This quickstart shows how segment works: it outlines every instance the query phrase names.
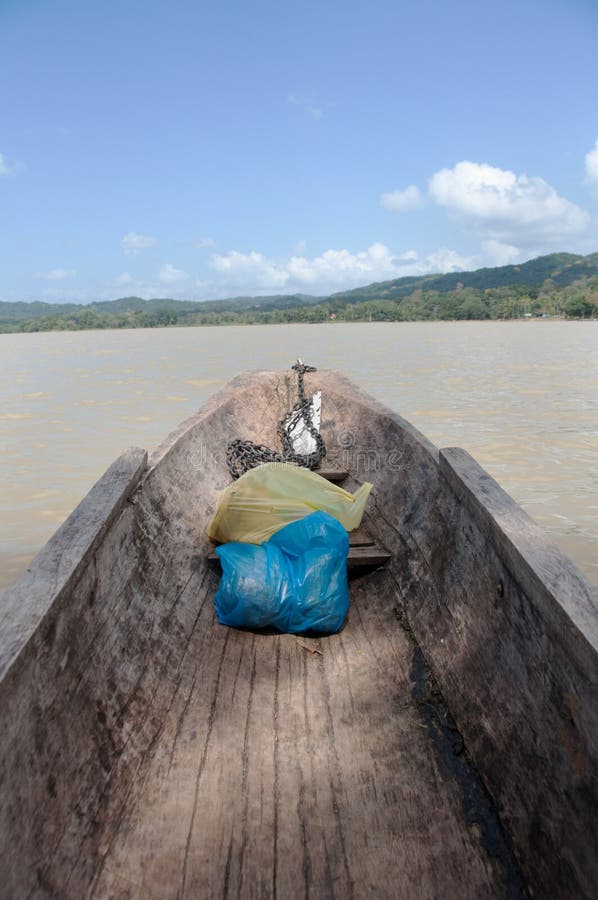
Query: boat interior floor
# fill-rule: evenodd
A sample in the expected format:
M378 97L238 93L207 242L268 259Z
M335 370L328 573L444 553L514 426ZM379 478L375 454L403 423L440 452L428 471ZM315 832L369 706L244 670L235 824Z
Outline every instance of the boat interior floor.
M351 609L342 633L322 638L257 633L222 627L216 621L212 601L219 574L204 567L184 587L201 601L190 606L201 611L188 626L188 644L168 688L171 700L157 737L143 761L111 831L89 893L94 898L265 897L476 898L511 896L508 867L497 848L497 826L485 793L427 675L421 654L399 616L397 589L389 569L379 569L351 582Z

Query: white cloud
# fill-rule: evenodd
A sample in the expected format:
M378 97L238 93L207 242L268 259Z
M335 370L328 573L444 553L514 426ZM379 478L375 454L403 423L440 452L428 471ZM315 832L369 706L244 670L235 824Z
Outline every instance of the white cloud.
M598 185L598 140L597 140L593 149L586 154L585 159L585 168L586 176L589 182Z
M41 279L49 281L59 281L76 277L77 271L73 269L69 270L57 268L44 272L36 273L35 277Z
M0 153L0 176L7 176L15 174L18 170L19 167L16 165L8 165L2 153Z
M508 265L516 262L521 261L521 251L517 246L511 245L494 240L482 241L482 248L484 256L483 263L488 266L499 266Z
M294 255L285 260L273 260L256 251L242 253L233 250L226 254L212 256L212 266L222 277L217 284L210 285L213 296L225 296L231 292L247 294L282 292L303 292L321 294L411 275L463 270L474 266L475 258L462 256L452 249L440 248L422 259L412 248L396 256L384 243L374 243L364 251L352 252L346 249L329 249L317 256Z
M215 241L210 238L201 238L201 239L194 241L192 245L194 249L202 249L211 248L215 247Z
M302 285L324 284L336 287L347 284L364 283L366 279L377 280L394 277L397 266L396 260L388 247L380 243L374 243L367 250L353 253L345 249L338 250L329 249L319 256L310 259L299 256L292 256L287 265L287 270L290 278Z
M302 96L295 93L289 93L287 96L287 102L291 105L302 108L309 117L315 120L319 120L324 118L324 113L322 108L315 99Z
M129 232L121 239L121 245L126 255L135 255L144 250L156 246L157 242L154 238L133 232Z
M233 250L225 254L214 254L211 261L213 268L225 276L225 282L235 287L250 284L263 290L280 289L284 288L289 278L284 266L267 259L263 254L253 251L246 254Z
M397 190L382 194L380 198L380 202L382 206L395 212L406 212L420 207L424 201L418 187L414 185L410 185L403 190Z
M463 256L453 249L441 247L429 254L421 256L411 248L394 253L386 244L374 243L364 250L353 252L346 249L329 249L316 256L294 254L281 259L273 259L257 251L243 253L233 250L225 254L211 254L212 277L192 276L166 262L152 280L146 280L125 271L105 282L90 283L75 290L61 280L75 276L75 270L53 270L38 276L57 283L44 289L44 296L53 300L86 302L123 296L125 290L145 299L164 296L165 284L170 298L188 300L204 300L225 298L237 295L266 295L295 292L322 295L400 277L471 269L487 262L484 258Z
M171 263L166 263L161 268L158 274L159 282L167 284L171 284L183 281L189 277L187 273L174 267Z
M114 279L114 284L120 287L129 286L135 283L135 280L132 275L128 272L123 272Z
M427 256L424 261L423 268L420 268L420 274L433 273L442 273L464 271L473 269L477 266L478 261L476 256L462 256L457 252L446 247L442 247Z
M554 188L541 178L521 175L485 164L461 161L452 169L445 168L434 174L429 183L430 195L434 201L468 224L480 238L513 248L524 247L542 250L551 245L562 247L567 238L583 236L590 224L590 215L577 205L558 195Z

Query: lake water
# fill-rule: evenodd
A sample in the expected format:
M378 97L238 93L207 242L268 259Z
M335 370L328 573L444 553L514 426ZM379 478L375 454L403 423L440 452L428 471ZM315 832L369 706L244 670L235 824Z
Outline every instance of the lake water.
M131 444L151 449L228 379L244 369L286 368L298 355L311 364L343 370L374 395L407 418L439 446L461 446L467 449L548 532L594 583L598 583L598 322L522 321L516 322L394 323L258 326L0 335L1 383L0 431L3 451L0 463L0 585L15 578L120 451Z

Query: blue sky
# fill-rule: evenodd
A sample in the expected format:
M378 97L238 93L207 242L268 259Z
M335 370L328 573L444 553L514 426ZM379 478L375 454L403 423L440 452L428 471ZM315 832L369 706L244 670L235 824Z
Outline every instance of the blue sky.
M257 293L324 293L404 275L518 262L549 251L598 252L598 0L468 0L269 2L114 0L0 0L0 300L89 301L131 295L201 299Z

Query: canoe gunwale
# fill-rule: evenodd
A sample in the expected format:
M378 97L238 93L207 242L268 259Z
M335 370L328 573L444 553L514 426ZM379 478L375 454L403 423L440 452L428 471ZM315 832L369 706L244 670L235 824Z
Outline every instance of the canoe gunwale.
M441 449L437 490L427 512L431 523L440 506L435 542L429 538L419 566L395 564L407 619L476 766L499 810L530 888L540 896L567 896L592 897L598 878L598 855L591 843L598 798L598 654L596 639L598 620L598 591L501 487L462 448ZM453 540L442 542L448 525Z
M76 583L88 561L99 546L126 503L141 481L147 466L147 453L143 448L132 447L125 450L109 467L58 529L20 577L0 593L0 690L6 676L29 641L51 616L61 597L66 596Z
M456 494L483 528L489 529L504 561L527 593L542 610L548 622L552 619L556 629L566 629L560 632L561 638L565 639L570 652L576 654L579 663L585 663L582 648L586 644L594 665L598 648L598 591L570 559L555 545L548 540L545 532L534 521L466 451L460 448L445 448L440 450L440 470ZM497 585L499 596L504 588ZM591 678L591 666L586 675Z

